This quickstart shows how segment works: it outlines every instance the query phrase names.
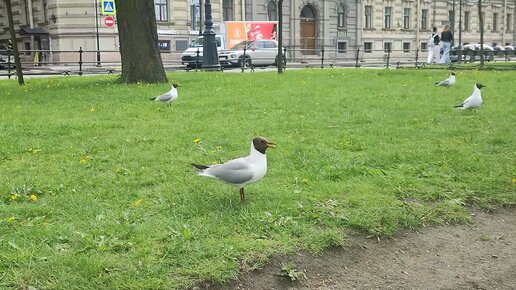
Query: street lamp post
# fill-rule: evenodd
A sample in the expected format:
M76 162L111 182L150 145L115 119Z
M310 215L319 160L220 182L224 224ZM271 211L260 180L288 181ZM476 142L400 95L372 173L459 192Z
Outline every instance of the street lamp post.
M95 0L95 12L96 30L96 56L97 64L96 64L98 67L101 66L100 59L100 48L99 33L99 29L98 10L98 2L99 1Z
M205 0L205 30L203 34L203 57L202 68L206 70L220 70L220 66L217 49L215 34L213 27L212 15L211 4L210 0Z

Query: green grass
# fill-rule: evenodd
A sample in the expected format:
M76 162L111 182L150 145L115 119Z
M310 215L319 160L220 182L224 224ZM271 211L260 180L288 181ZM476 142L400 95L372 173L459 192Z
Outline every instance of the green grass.
M190 287L204 281L222 282L235 277L240 269L260 268L270 255L303 249L315 252L330 246L345 244L345 231L358 230L374 236L391 236L403 228L418 229L427 225L470 222L467 205L476 204L488 209L515 204L515 110L516 72L457 71L457 86L449 88L433 87L434 82L447 77L448 71L312 69L287 72L280 76L275 73L173 73L168 78L181 84L179 100L169 108L146 100L168 89L170 85L119 85L114 77L101 77L29 79L25 87L18 87L15 81L0 81L0 289L22 289L31 286L41 289L164 289ZM248 153L251 138L260 134L277 143L277 149L268 151L269 170L262 182L246 187L248 203L241 206L236 188L197 175L190 163L222 162ZM475 82L483 83L484 104L476 113L455 110L451 107L470 95Z

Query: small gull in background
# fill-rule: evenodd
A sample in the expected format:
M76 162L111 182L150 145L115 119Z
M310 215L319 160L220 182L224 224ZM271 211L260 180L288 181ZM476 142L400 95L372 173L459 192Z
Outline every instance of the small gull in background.
M192 163L193 166L199 169L198 175L217 179L226 183L233 185L239 189L241 202L244 202L244 186L251 183L254 183L262 179L266 173L267 169L266 150L268 148L275 148L275 144L262 137L256 137L252 140L251 145L250 154L246 157L237 158L226 162L222 164L217 164L209 166L201 165Z
M444 86L448 87L454 85L455 85L456 81L455 77L455 73L453 72L451 72L448 78L439 82L436 82L436 86Z
M169 106L172 104L170 103L174 101L178 98L178 94L177 87L180 86L176 83L172 84L171 90L159 96L151 98L149 99L151 100L160 102L165 103Z
M472 95L467 98L466 98L464 102L458 105L454 106L455 107L459 109L475 109L479 107L483 102L481 95L481 88L485 87L485 86L479 83L478 83L474 85L474 89Z

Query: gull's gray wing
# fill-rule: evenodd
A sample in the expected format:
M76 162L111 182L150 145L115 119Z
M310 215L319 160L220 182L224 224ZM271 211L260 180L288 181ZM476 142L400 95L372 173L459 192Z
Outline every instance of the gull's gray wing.
M161 101L167 101L171 99L172 98L172 94L169 92L166 93L161 95L155 98L157 99L154 100Z
M225 182L233 184L241 184L247 182L251 180L253 176L252 170L243 158L233 160L229 161L223 164L214 165L204 171L206 173L216 177Z

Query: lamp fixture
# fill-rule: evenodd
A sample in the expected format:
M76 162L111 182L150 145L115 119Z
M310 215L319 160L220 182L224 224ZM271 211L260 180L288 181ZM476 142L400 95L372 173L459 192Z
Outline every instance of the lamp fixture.
M50 21L51 19L53 23L56 23L57 21L57 17L53 12L50 17Z

